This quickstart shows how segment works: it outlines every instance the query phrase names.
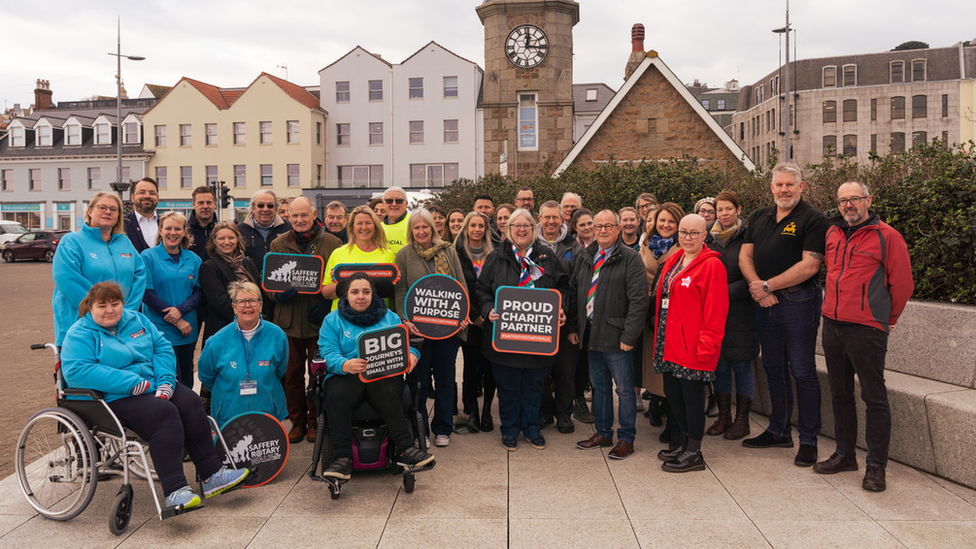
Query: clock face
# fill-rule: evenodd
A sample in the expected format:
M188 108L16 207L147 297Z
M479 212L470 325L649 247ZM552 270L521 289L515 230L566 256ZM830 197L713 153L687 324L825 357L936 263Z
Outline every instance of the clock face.
M548 38L542 30L535 26L526 24L515 28L509 34L505 43L506 54L510 62L518 68L527 69L539 66L546 58L549 48Z

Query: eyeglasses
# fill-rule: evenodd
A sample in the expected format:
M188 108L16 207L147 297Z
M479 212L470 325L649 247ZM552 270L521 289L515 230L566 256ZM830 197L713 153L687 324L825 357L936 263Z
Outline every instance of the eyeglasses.
M384 199L385 204L402 204L406 201L405 200L401 198L396 198L398 199Z
M618 226L616 225L618 224L596 224L595 223L594 228L597 232L605 230L609 231Z
M531 224L509 224L509 227L514 230L531 230L532 226Z
M235 303L240 306L256 306L263 301L260 299L256 299L250 298L252 299L244 299L236 300Z
M865 196L856 196L848 198L839 198L837 201L840 207L844 207L849 203L850 205L857 206L862 200L870 197L871 195Z
M276 205L273 203L268 203L264 204L256 203L254 208L261 209L275 209Z
M113 206L97 205L93 208L100 212L105 212L118 213L120 208Z
M679 231L678 233L679 237L684 238L689 238L693 239L697 238L705 232L699 231Z

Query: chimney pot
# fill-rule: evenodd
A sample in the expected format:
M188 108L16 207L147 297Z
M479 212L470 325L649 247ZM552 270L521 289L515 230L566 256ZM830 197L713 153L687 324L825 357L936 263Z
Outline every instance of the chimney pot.
M645 30L643 25L639 23L633 25L631 33L632 43L632 52L644 52L644 46Z

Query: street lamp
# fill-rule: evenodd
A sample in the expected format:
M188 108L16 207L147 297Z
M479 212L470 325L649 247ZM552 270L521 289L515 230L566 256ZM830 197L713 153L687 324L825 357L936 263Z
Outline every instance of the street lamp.
M121 110L121 94L122 90L121 67L121 60L123 57L129 60L136 61L141 61L146 57L126 55L121 54L120 17L118 23L117 48L117 52L107 54L117 57L117 71L116 75L117 85L117 133L116 137L117 143L117 173L116 182L111 184L112 189L118 192L120 199L124 200L123 195L124 191L128 190L130 183L122 181L122 146L123 132Z
M773 33L780 34L785 34L786 48L786 60L784 69L785 101L784 117L786 122L785 130L785 147L784 149L785 161L788 162L792 160L791 138L791 107L790 72L790 59L789 55L790 39L790 33L793 29L790 28L789 15L789 0L786 0L786 23L784 27L772 30Z

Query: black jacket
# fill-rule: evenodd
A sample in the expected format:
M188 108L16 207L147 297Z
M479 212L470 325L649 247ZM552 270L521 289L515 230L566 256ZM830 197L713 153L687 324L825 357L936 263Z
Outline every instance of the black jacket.
M214 227L217 223L216 216L213 216L210 223L205 226L201 225L195 216L195 212L191 212L188 221L188 226L189 232L193 239L193 244L188 248L205 262L210 258L206 249Z
M155 245L155 242L150 243L146 242L145 238L139 225L135 212L133 211L126 215L124 219L124 229L127 236L136 250L140 254L145 250Z
M550 357L512 353L503 353L496 351L492 345L493 324L488 318L489 313L495 308L495 293L498 288L504 286L517 286L521 270L509 242L505 239L486 259L476 286L476 293L482 316L485 320L482 344L482 353L489 361L512 367L525 368L536 368L547 367L554 362L555 356ZM536 288L555 289L562 294L562 309L566 311L569 286L569 274L551 252L536 243L530 256L533 261L543 269L543 275L533 283ZM565 325L561 331L566 329Z
M264 257L270 250L271 242L281 235L291 230L291 226L289 222L281 220L281 218L277 216L267 239L263 238L261 234L254 226L253 216L250 213L242 222L238 224L238 228L241 233L245 249L245 255L253 261L259 272L263 271L264 263Z
M201 265L199 272L199 282L207 301L204 335L203 343L212 335L233 321L234 315L227 289L230 282L238 280L236 274L233 270L219 255L215 255ZM244 262L245 269L260 282L260 273L250 258L245 257ZM269 301L266 297L264 301Z
M748 285L739 268L739 256L745 235L744 229L724 247L709 234L705 242L708 248L719 253L728 274L729 308L720 359L741 362L754 360L759 355L759 344L757 322L757 306L751 296Z
M604 352L621 352L620 342L634 347L643 336L643 328L646 311L649 302L646 269L639 253L627 246L618 238L613 250L602 266L594 297L593 321L590 325L589 350ZM580 253L576 262L570 290L571 300L570 319L572 330L580 335L580 346L588 322L586 315L586 296L590 288L594 261L599 251L599 245L595 242Z

